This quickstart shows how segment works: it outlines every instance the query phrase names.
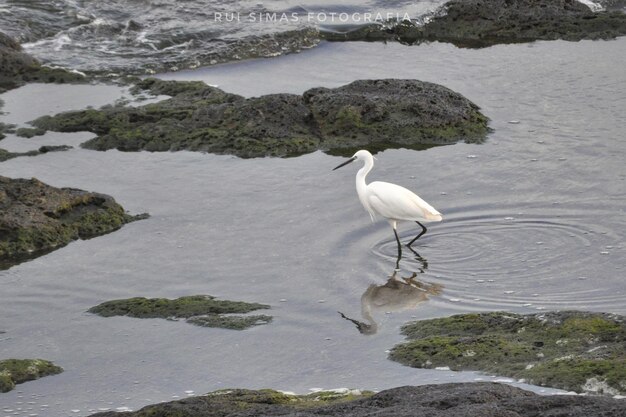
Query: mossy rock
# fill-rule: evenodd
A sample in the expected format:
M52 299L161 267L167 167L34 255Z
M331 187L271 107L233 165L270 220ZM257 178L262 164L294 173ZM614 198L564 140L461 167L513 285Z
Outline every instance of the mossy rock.
M174 300L162 298L154 298L150 299L142 297L108 301L89 309L88 312L105 317L120 316L126 316L140 318L186 319L188 323L204 327L216 327L237 330L242 330L254 326L270 323L273 317L264 315L254 315L250 316L240 315L261 309L269 309L270 306L262 304L237 301L219 300L209 295L195 295L182 297Z
M369 398L374 394L370 391L344 390L323 391L305 395L293 395L270 389L253 390L241 389L222 389L204 395L183 400L147 406L135 412L128 413L129 417L193 417L208 416L212 417L270 415L276 416L304 412L315 409L320 410L324 407L333 406L340 407L353 401ZM114 417L119 414L112 412L105 412L92 415L100 417Z
M0 269L40 255L63 246L76 239L87 239L116 230L129 222L145 217L147 215L131 216L110 196L68 188L56 188L43 183L36 179L12 179L0 176Z
M459 47L480 48L500 44L530 42L538 40L555 40L560 39L569 41L611 39L626 35L626 14L621 11L610 10L595 12L578 0L453 0L446 3L422 22L391 20L384 25L376 24L366 25L348 33L322 32L322 38L333 41L384 41L395 40L408 45L434 41L451 43Z
M61 373L63 369L49 361L40 359L7 359L5 360L0 360L0 392L7 392L12 390L16 385L50 375Z
M133 92L147 91L153 94L167 94L173 96L166 100L137 107L114 106L62 113L54 116L45 116L31 122L37 129L67 132L90 131L98 135L80 146L95 150L117 149L123 151L172 151L185 150L235 155L244 158L268 156L287 157L309 153L319 149L332 154L345 155L363 147L373 151L402 147L416 149L462 141L476 143L483 141L489 131L488 120L473 103L461 95L441 86L416 80L361 80L336 89L319 88L309 90L302 95L286 94L273 94L246 99L200 82L187 82L146 79L134 85Z
M46 133L46 129L36 128L18 128L15 132L16 136L27 138L31 138L36 136L40 136Z
M344 389L316 393L308 395L290 395L272 390L260 390L228 389L175 401L147 406L139 410L122 414L129 417L299 417L327 416L340 417L366 417L379 416L412 417L422 416L435 417L483 416L514 417L558 416L579 417L600 416L625 417L623 400L603 397L575 396L549 396L536 394L510 385L484 382L410 386L398 387L375 393ZM94 414L92 417L116 417L121 414L111 411Z
M24 52L18 42L0 31L0 93L20 86L28 82L51 82L55 83L82 82L86 81L83 75L60 68L53 68L42 65L38 60Z
M626 394L626 325L622 316L600 313L567 311L524 315L499 312L475 314L466 314L411 323L401 329L410 341L393 347L390 354L391 359L412 367L427 368L447 366L454 370L473 370L493 373L526 380L531 383L580 392L605 392L611 394Z

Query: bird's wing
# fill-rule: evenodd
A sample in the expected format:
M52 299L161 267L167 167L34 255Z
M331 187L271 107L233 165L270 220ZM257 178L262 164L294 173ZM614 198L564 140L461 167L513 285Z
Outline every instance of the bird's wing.
M386 218L398 220L417 220L438 221L442 220L441 214L429 204L414 193L407 189L395 184L377 181L370 183L367 187L367 197L370 205L377 213Z

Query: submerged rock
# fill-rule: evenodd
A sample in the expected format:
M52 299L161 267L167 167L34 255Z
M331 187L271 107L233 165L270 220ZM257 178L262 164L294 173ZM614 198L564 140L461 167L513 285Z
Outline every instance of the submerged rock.
M71 146L65 145L45 145L47 146L42 146L36 150L34 150L23 152L10 152L4 149L0 148L0 162L1 162L18 157L25 156L35 156L50 152L66 151L73 148Z
M46 360L38 359L8 359L4 360L0 360L0 392L6 392L10 391L18 384L63 372L63 369Z
M393 147L419 148L462 141L481 142L489 131L487 118L481 114L478 107L463 96L439 85L415 80L360 80L336 89L318 88L307 91L302 96L291 94L275 94L247 99L198 82L180 82L149 79L138 84L134 91L144 89L156 94L173 94L171 99L139 107L111 107L69 112L40 118L32 122L37 128L65 132L90 131L99 135L81 146L97 150L117 149L125 151L166 151L191 150L250 157L274 156L285 157L308 153L318 149L337 154L348 154L361 147L377 150Z
M68 188L56 188L43 183L36 179L13 179L0 176L0 269L40 255L61 247L76 239L86 239L114 231L129 222L146 216L130 216L111 196Z
M567 311L520 315L502 312L475 314L463 314L444 318L420 321L406 325L401 329L410 341L396 346L391 350L390 358L403 364L420 368L432 368L446 366L453 370L475 370L522 379L532 384L555 387L571 391L601 393L613 395L626 393L626 325L624 317L612 314Z
M267 309L271 307L263 304L221 300L216 300L214 296L206 295L185 296L174 300L162 298L149 299L141 297L108 301L92 308L87 311L104 317L125 316L140 318L146 318L185 319L189 323L205 327L217 327L238 330L242 330L256 325L267 324L272 320L272 316L262 315L245 316L233 314L242 314L261 309Z
M320 393L303 396L288 395L272 390L251 391L238 389L218 391L201 396L148 406L137 411L121 414L114 412L97 413L91 417L114 417L122 415L129 417L169 417L174 416L197 417L273 417L277 416L304 417L324 416L345 417L391 416L398 417L458 417L462 416L505 417L565 416L574 417L603 416L626 417L623 401L609 398L572 396L544 396L510 386L496 383L461 383L450 384L398 387L374 394L351 391L344 397L331 396L332 400L328 401Z
M18 87L27 82L55 82L59 83L83 81L84 77L78 73L70 72L64 69L47 67L42 65L38 60L24 52L18 42L1 32L0 33L0 93L10 89Z
M587 6L576 0L451 0L422 24L406 20L388 25L370 25L346 34L324 33L323 37L329 40L388 40L393 39L409 44L431 41L449 42L461 47L484 47L500 44L562 39L570 41L578 41L584 39L612 39L616 37L626 35L626 14L618 11L593 11Z

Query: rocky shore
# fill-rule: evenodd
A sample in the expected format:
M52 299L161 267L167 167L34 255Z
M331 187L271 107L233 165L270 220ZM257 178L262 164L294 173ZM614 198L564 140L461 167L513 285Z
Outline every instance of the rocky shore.
M270 156L287 157L308 153L320 149L329 153L345 155L364 147L373 151L396 147L420 149L425 147L458 142L482 142L489 131L487 118L479 112L479 107L461 95L440 85L414 80L360 80L338 88L317 88L306 91L303 95L275 94L246 99L200 82L182 82L147 79L137 84L133 91L147 90L154 94L169 94L171 99L139 107L116 106L95 110L74 111L40 118L31 123L39 129L65 132L90 131L99 135L81 146L97 150L117 149L124 151L170 151L187 150L236 155L243 158Z
M426 416L433 417L487 416L510 417L563 416L574 417L602 416L621 417L626 416L624 401L610 398L570 396L543 396L507 385L494 383L462 383L450 384L399 387L373 394L347 390L341 395L331 392L297 396L270 390L253 391L237 389L217 391L201 396L148 406L134 412L106 412L94 414L90 417L170 417L174 416L197 417L262 417L286 416L311 417L315 416L354 417L379 416L412 417Z
M20 86L28 82L55 82L59 83L76 82L84 81L84 76L78 73L68 71L64 69L45 66L37 59L23 52L22 47L14 40L0 31L0 93Z
M422 368L448 367L453 370L474 370L521 379L536 385L547 386L583 393L626 395L626 324L624 317L613 314L572 311L563 311L521 315L504 312L456 315L451 317L420 321L405 325L401 331L410 341L393 347L389 356L393 360L409 366Z
M433 41L448 42L460 47L480 48L500 44L530 42L538 40L555 40L560 39L569 41L611 39L626 35L626 14L620 11L593 11L586 5L576 0L451 0L423 23L413 21L391 22L387 25L369 25L344 34L336 33L324 33L323 38L333 41L353 41L362 40L371 41L394 40L407 44L414 44Z
M131 216L110 196L71 188L58 188L47 185L36 179L13 179L0 176L0 269L40 255L61 247L76 239L86 239L114 231L129 222L145 217L147 215Z

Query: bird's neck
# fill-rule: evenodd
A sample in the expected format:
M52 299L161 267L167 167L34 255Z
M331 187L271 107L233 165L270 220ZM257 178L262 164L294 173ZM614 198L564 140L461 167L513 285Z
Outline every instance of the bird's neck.
M360 197L364 196L367 184L366 183L366 177L374 165L372 160L366 160L364 166L357 172L356 179L356 184L357 192Z

